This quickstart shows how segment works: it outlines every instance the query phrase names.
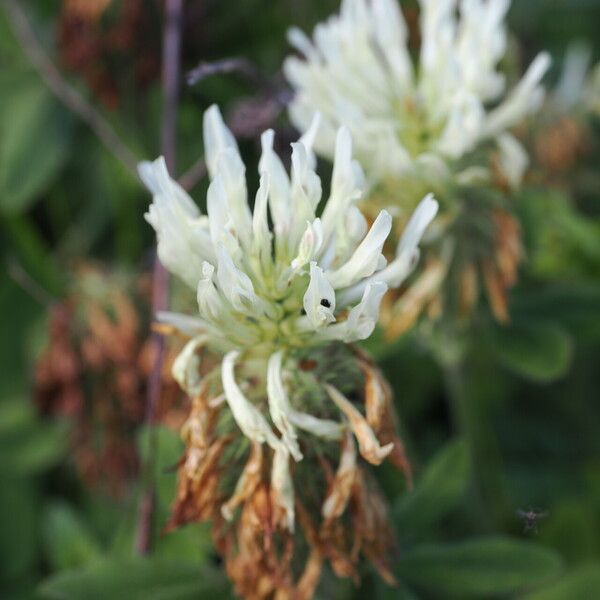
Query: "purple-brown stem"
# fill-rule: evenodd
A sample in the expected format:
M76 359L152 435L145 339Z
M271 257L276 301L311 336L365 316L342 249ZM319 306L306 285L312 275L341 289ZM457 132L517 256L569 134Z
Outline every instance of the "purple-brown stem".
M163 114L161 132L161 149L169 172L174 174L176 166L176 134L177 109L179 96L180 70L181 32L183 6L183 0L166 0L163 40L162 63ZM146 413L145 419L149 432L149 451L147 461L146 487L141 498L138 515L138 532L136 542L136 550L141 554L147 554L152 550L153 526L155 507L155 488L154 483L155 463L157 452L157 437L155 427L157 408L161 390L161 376L164 357L164 337L154 333L155 361L148 382ZM152 303L153 315L167 307L169 280L167 272L155 255L153 271L153 286Z

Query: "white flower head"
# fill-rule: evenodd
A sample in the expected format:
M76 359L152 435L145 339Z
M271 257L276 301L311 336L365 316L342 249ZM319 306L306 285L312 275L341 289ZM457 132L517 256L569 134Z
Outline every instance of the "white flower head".
M316 27L312 40L295 28L290 31L289 40L302 57L288 57L283 69L296 94L290 106L290 118L301 131L306 131L315 113L321 114L321 126L316 134L314 144L317 151L327 156L334 156L336 130L342 125L347 127L356 143L357 156L371 181L390 176L400 177L419 167L424 156L429 164L435 155L448 164L474 149L480 142L500 135L539 107L544 93L540 83L551 61L545 52L537 56L518 85L508 93L505 78L497 68L507 48L506 14L511 0L419 0L421 11L420 23L422 44L418 61L414 63L409 52L407 28L397 0L342 0L341 11Z
M259 163L260 182L252 211L249 205L244 166L233 137L215 106L204 117L204 140L210 183L207 195L207 215L203 215L183 189L169 177L163 159L140 165L140 175L154 196L146 218L157 232L158 254L164 265L197 293L196 315L162 313L157 317L192 339L174 363L175 378L188 393L198 395L202 390L198 349L207 346L224 355L221 364L222 395L238 428L258 448L265 446L272 450L271 495L289 530L294 528L294 494L290 466L303 458L298 431L329 440L341 440L348 424L305 412L293 405L287 384L290 367L295 364L294 352L335 342L348 343L369 337L377 323L380 303L388 287L399 286L409 273L405 256L417 257L417 246L438 205L430 196L424 199L405 231L406 239L389 265L383 255L383 246L391 229L391 216L383 210L370 228L358 208L364 182L361 169L352 158L352 143L348 128L338 131L330 197L322 204L322 190L312 146L319 133L318 117L292 149L290 175L273 149L273 131L262 134L262 156ZM235 494L223 508L223 514L229 519L243 492L249 472L241 478Z
M382 249L391 228L391 216L383 210L369 230L355 203L361 198L363 181L360 168L352 159L352 143L348 129L342 127L337 136L331 191L320 217L316 211L322 199L321 182L316 172L312 148L313 139L319 135L318 119L314 120L310 129L292 148L292 168L289 176L273 149L273 132L262 135L263 154L259 164L260 184L252 211L249 205L244 166L232 134L225 125L217 107L213 106L204 115L204 133L207 164L211 180L207 197L208 215L203 215L186 193L168 174L163 159L140 165L140 175L154 196L146 218L157 232L159 255L165 266L196 291L198 302L197 327L207 336L209 344L223 352L251 350L261 346L272 352L324 344L337 339L348 343L369 336L377 320L379 302L387 286L399 286L406 275L390 277ZM431 217L409 225L413 251ZM427 207L436 202L426 198Z

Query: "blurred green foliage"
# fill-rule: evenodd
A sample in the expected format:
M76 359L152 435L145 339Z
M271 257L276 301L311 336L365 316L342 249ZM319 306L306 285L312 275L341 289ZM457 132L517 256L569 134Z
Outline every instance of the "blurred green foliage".
M415 491L401 494L396 474L383 468L378 476L390 499L401 551L394 568L402 586L392 591L367 572L360 590L326 577L321 598L519 598L523 600L573 600L598 597L600 586L600 339L600 217L599 156L591 156L571 190L549 190L536 185L522 191L518 204L528 258L511 298L512 324L500 328L484 314L476 316L461 364L443 372L416 333L385 349L380 335L369 343L394 387L404 435L417 469ZM44 340L48 305L63 294L71 267L83 260L97 259L133 270L147 268L153 239L142 218L147 199L135 179L49 91L24 55L0 9L0 251L3 273L0 283L0 365L0 595L5 598L94 599L119 598L154 600L225 597L232 593L213 556L208 528L195 525L158 539L155 554L144 560L133 553L138 489L119 501L88 491L75 476L63 423L41 420L30 401L33 365ZM284 33L292 23L307 29L337 8L334 1L251 0L235 3L208 1L187 3L190 11L200 5L205 24L183 53L186 70L200 61L241 55L255 62L266 75L274 75L288 51ZM512 27L527 54L548 47L559 64L567 44L576 38L588 39L599 59L600 2L592 0L515 0L511 15ZM200 126L202 110L215 101L229 108L234 100L255 92L250 85L235 76L217 76L181 93L178 163L182 172L202 154ZM101 112L142 159L159 154L160 93L158 80L132 102L125 97L119 110ZM157 528L164 522L175 490L175 474L165 471L178 460L181 447L175 434L161 428L155 476L158 486ZM22 3L50 57L57 60L57 21L61 2ZM533 507L549 512L536 531L526 532L515 511ZM80 78L71 75L69 82L95 105L96 100ZM251 165L257 161L257 139L241 143ZM202 182L193 192L201 206L206 185ZM146 433L139 438L142 451L147 448ZM147 9L156 12L156 3L147 0Z

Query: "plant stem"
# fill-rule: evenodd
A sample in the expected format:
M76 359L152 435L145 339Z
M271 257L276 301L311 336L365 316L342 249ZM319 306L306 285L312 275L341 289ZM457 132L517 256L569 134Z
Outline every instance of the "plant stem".
M175 173L176 163L176 134L177 111L179 96L181 33L183 0L165 0L165 19L163 39L162 82L164 105L161 132L161 148L167 167L171 173ZM155 427L157 408L161 390L161 378L164 355L164 337L153 333L153 343L155 350L155 361L148 382L146 414L146 423L149 430L149 449L146 468L146 483L139 507L136 549L141 554L147 554L152 550L153 525L156 501L154 480L155 466L158 450L158 435ZM153 271L153 287L152 304L153 314L167 307L168 299L169 278L166 270L155 255Z

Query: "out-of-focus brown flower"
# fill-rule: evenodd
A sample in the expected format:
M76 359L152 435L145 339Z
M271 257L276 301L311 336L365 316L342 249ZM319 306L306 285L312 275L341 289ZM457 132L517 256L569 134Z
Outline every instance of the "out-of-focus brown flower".
M555 178L573 168L578 161L586 154L589 147L589 141L585 130L577 120L563 115L538 133L534 141L535 158L544 172L551 178Z
M362 374L362 387L347 397L331 383L323 383L333 401L328 410L338 405L344 426L340 439L326 440L302 433L298 438L303 458L292 465L288 480L278 472L278 451L245 438L233 419L228 404L219 400L222 392L217 371L202 372L202 383L196 387L190 414L181 431L186 448L178 469L178 489L166 531L196 521L210 521L216 549L223 558L226 570L240 596L251 600L278 599L309 600L315 594L324 564L328 562L336 576L359 580L359 565L362 558L367 558L389 584L395 583L388 563L396 547L389 521L386 502L369 472L368 461L378 464L387 456L410 477L410 466L396 431L391 391L382 374L365 353L355 349L349 358ZM261 382L247 378L246 394L250 397L261 389ZM316 359L309 372L302 370L304 377L320 376L321 365ZM198 347L196 351L202 354L202 364L209 350ZM293 496L285 489L293 484ZM326 364L323 371L332 372ZM293 505L286 504L291 496Z
M143 88L159 76L160 54L158 19L154 19L143 0L64 0L59 18L58 43L61 62L66 69L83 77L91 91L109 109L116 109L121 101L121 95L133 85L138 89Z
M492 314L499 323L507 323L510 319L508 305L508 292L517 283L519 266L523 257L520 225L514 216L501 208L493 208L481 213L487 224L478 231L478 236L483 231L489 231L485 238L478 241L477 250L472 252L467 249L470 239L457 239L461 236L468 238L470 234L462 232L455 234L454 246L463 245L463 252L439 252L434 248L426 252L423 268L417 277L406 288L389 293L382 303L380 319L387 339L395 339L410 329L421 315L425 314L434 320L438 320L443 313L449 311L462 322L468 319L477 305L481 289L485 290Z
M84 481L90 485L103 484L111 493L119 494L137 472L139 462L135 445L135 431L144 422L147 378L154 361L155 348L149 337L150 307L148 283L142 278L129 290L111 281L110 275L85 266L76 273L74 289L64 301L52 308L49 320L49 343L36 364L34 398L42 414L68 417L72 421L71 438L75 463ZM163 367L163 391L158 415L180 424L176 409L184 398L170 377L171 353ZM92 280L94 292L85 289Z

